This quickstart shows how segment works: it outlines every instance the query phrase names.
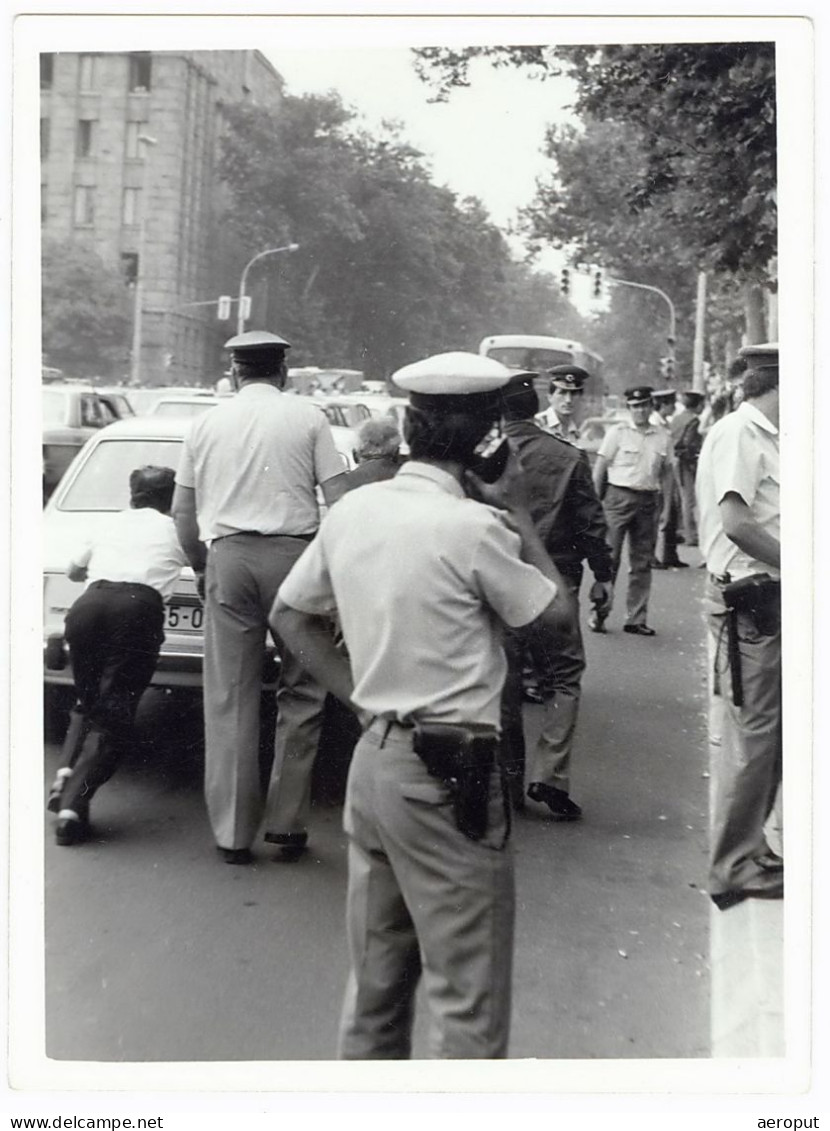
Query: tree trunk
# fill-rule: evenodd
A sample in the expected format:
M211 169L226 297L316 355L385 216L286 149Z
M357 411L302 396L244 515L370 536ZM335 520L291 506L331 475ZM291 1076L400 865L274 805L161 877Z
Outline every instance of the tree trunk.
M743 295L746 326L746 344L750 345L761 343L767 340L765 318L765 291L759 284L745 284Z

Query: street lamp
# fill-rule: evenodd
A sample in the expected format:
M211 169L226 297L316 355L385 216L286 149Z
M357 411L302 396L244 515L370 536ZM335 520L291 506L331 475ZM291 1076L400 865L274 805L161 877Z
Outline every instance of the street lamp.
M140 204L141 212L138 245L138 259L135 284L133 331L131 362L131 381L133 385L138 385L140 377L140 360L142 333L143 286L145 271L146 218L148 210L147 205L147 168L149 163L145 157L142 170L142 198ZM155 146L158 140L146 134L138 134L137 141L141 153L141 146Z
M266 249L253 256L245 265L240 280L238 298L237 325L237 333L242 334L245 329L245 323L249 313L246 308L248 297L245 292L248 272L253 264L264 257L281 252L295 252L300 246L296 243L291 243L280 247Z

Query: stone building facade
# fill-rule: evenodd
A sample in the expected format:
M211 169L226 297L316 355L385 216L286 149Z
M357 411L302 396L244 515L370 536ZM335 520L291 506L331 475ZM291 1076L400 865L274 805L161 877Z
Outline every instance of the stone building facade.
M284 80L258 51L195 51L191 52L59 53L41 55L41 214L43 235L86 242L108 263L120 267L133 297L133 316L140 304L138 372L142 384L212 383L222 372L221 344L236 323L217 321L215 300L222 294L236 295L243 262L223 233L222 217L226 203L217 172L224 103L247 100L274 107L281 102ZM125 375L133 368L125 356Z

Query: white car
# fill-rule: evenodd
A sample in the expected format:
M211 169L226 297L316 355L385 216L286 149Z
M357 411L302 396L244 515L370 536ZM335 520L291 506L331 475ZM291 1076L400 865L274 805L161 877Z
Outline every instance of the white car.
M106 528L110 515L129 506L129 475L133 469L146 465L177 467L185 434L190 424L187 419L153 415L132 417L103 428L88 441L68 469L43 512L44 612L44 680L47 687L72 687L72 676L63 639L64 619L71 605L84 589L82 583L70 581L65 572L73 553L87 536ZM203 647L203 608L197 596L193 571L188 567L184 568L171 601L165 606L165 638L152 683L164 687L201 687ZM331 429L345 470L353 466L354 435L348 429ZM263 671L264 684L272 685L275 677L275 653L271 650Z

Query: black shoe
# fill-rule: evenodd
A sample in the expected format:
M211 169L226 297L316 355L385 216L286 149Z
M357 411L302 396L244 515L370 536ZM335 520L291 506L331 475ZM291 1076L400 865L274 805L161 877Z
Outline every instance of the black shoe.
M666 563L656 559L651 561L650 565L650 569L663 570L670 568L671 563Z
M644 624L627 624L623 626L623 631L626 633L639 635L649 637L655 636L656 634L655 630Z
M88 821L76 815L71 817L60 817L55 829L56 844L60 846L71 846L81 843L87 839L89 835Z
M308 837L307 833L296 833L282 834L266 832L263 839L267 843L276 845L280 847L280 853L274 860L289 863L298 861L307 851L307 845Z
M725 910L739 903L748 898L773 899L782 899L784 894L784 885L783 872L766 871L747 881L741 888L714 894L710 893L710 897L719 910Z
M588 627L593 633L602 634L606 633L604 618L595 613L590 613L588 619Z
M217 850L221 856L225 863L233 865L248 865L253 863L254 858L249 848L230 849L221 846L217 846Z
M679 559L672 561L668 564L668 568L688 568L690 564L683 561Z
M582 811L580 807L570 799L568 793L543 783L534 782L528 787L527 796L532 800L547 805L551 812L554 821L575 821L581 819Z

